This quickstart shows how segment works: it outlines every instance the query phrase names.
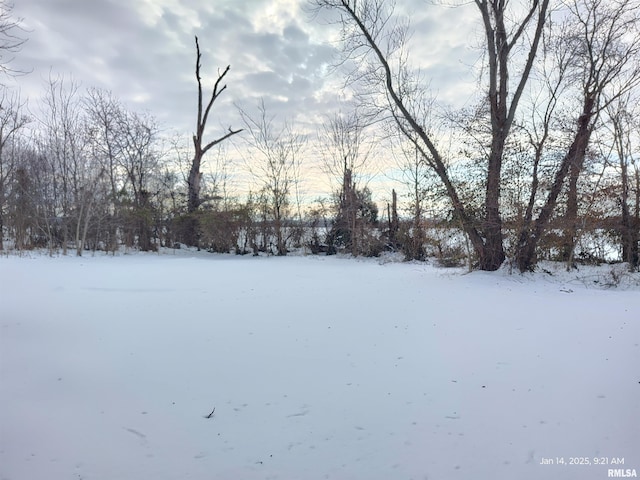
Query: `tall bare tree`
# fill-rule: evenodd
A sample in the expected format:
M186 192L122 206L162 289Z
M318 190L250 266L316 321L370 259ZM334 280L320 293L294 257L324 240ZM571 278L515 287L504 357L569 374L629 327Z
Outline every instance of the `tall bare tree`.
M196 131L193 136L194 154L187 182L188 184L188 212L191 213L197 210L201 202L200 197L202 173L200 171L204 155L214 146L222 142L232 136L242 131L243 129L233 130L230 126L226 134L216 139L204 144L204 135L207 122L212 108L215 102L226 89L228 85L222 83L230 68L228 65L218 76L215 82L211 96L207 104L203 105L203 94L202 81L200 73L201 63L201 54L197 35L195 38L196 50L196 60L195 73L198 85L198 105Z
M291 124L285 122L282 126L275 125L273 116L269 118L264 102L261 100L256 117L241 109L240 112L249 135L247 140L250 152L249 169L258 182L263 203L265 221L272 221L276 244L276 254L285 256L287 252L287 224L291 217L291 200L299 184L300 176L301 152L306 142L303 136L295 132Z
M81 186L86 141L83 130L81 108L78 83L61 76L50 75L42 107L43 113L40 119L40 137L39 142L40 152L46 160L53 176L54 218L40 219L44 222L55 221L60 227L62 249L65 255L77 221L76 210L79 190Z
M159 153L156 148L158 130L153 118L124 110L119 111L118 126L118 141L121 154L119 159L125 180L125 185L128 195L127 201L129 208L130 219L127 240L128 245L133 245L136 241L139 248L144 251L154 250L151 240L152 206L150 185L151 179L159 170Z
M335 207L336 213L328 242L331 246L337 241L347 247L353 255L360 255L362 248L362 231L359 224L360 199L358 193L363 187L360 183L361 171L366 165L370 155L372 147L365 134L365 125L363 119L354 111L348 114L336 114L328 119L324 124L319 140L323 147L321 152L324 169L333 180L335 187Z
M117 99L108 91L90 88L84 99L84 109L86 116L86 127L91 154L98 163L104 179L107 184L102 206L103 216L102 223L104 248L108 251L116 251L119 241L119 220L123 209L121 193L125 187L126 178L122 168L122 159L124 143L120 138L120 127L124 124L121 120L123 107Z

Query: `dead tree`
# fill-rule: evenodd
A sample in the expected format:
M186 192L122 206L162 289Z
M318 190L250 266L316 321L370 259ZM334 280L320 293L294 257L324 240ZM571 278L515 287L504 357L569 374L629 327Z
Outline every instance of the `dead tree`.
M188 200L187 209L189 213L195 212L201 204L200 194L202 173L200 171L204 155L214 146L222 142L232 136L242 131L242 129L234 130L229 126L228 132L224 135L203 145L203 139L207 121L212 108L215 102L226 89L228 85L222 83L230 68L228 65L223 72L219 74L214 86L209 102L203 106L203 97L202 82L200 73L201 63L201 56L199 44L197 36L195 37L196 49L196 65L195 70L198 87L198 106L196 131L193 136L194 154L187 182L188 186Z

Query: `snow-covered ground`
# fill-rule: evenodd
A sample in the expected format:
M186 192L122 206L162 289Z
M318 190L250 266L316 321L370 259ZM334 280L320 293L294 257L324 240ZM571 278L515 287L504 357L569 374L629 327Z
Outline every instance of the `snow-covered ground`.
M356 480L555 479L608 479L608 469L635 469L640 475L640 291L638 279L607 267L568 273L509 275L504 272L465 274L424 265L321 257L253 258L180 252L176 255L125 255L113 257L0 258L0 480L352 479ZM605 289L608 279L620 282L623 288ZM586 458L592 465L570 464L574 458ZM610 465L594 465L605 458Z

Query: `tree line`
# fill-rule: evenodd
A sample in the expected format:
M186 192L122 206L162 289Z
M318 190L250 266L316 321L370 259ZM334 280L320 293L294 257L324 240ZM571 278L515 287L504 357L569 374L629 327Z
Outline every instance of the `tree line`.
M278 124L262 102L254 115L240 109L241 124L209 140L206 121L225 89L229 66L215 78L209 96L202 85L200 46L196 37L197 109L193 145L188 157L164 136L152 116L131 110L109 92L97 89L82 90L72 81L51 75L38 117L29 112L20 94L3 85L0 95L0 250L45 248L52 252L116 251L124 246L144 250L185 245L221 252L285 255L292 250L374 256L386 251L400 251L409 261L435 257L444 265L468 264L472 269L495 270L507 261L521 271L533 270L540 259L561 260L571 265L616 259L638 269L640 234L640 119L638 108L640 73L640 4L630 0L574 0L555 5L549 0L510 3L503 0L473 0L484 35L482 70L476 72L482 91L474 105L456 111L438 105L411 59L410 25L384 0L310 0L317 11L337 12L342 49L339 62L357 99L347 112L328 117L314 138L291 123ZM243 143L256 189L241 199L228 188L229 168L219 147L237 139ZM377 204L364 176L373 153L380 155L381 148L392 163L396 185L384 206ZM334 184L332 193L309 204L302 200L301 179L311 147ZM21 45L17 24L4 2L0 25L4 53L16 53ZM14 75L4 55L0 75ZM204 162L215 162L214 175L202 173Z

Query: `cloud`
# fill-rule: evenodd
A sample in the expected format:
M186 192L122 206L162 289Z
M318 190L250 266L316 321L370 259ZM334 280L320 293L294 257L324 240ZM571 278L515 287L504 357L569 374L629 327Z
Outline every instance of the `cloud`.
M14 80L33 106L44 92L44 85L49 73L70 75L84 87L96 87L108 90L132 108L152 113L165 129L174 129L188 138L195 125L197 94L194 35L200 40L204 96L208 97L218 75L228 64L232 67L225 79L227 88L212 111L207 134L213 137L231 126L240 128L241 122L235 105L240 105L249 113L255 112L260 99L264 99L269 115L295 123L312 136L321 128L319 124L333 112L347 109L343 101L352 94L343 90L343 79L329 67L337 58L335 15L323 11L317 17L305 9L303 0L60 0L18 0L15 6L16 15L24 18L29 38L12 66L33 72ZM440 99L451 104L467 101L473 94L475 79L472 66L478 59L478 17L472 5L453 9L430 4L421 0L405 0L399 13L410 15L414 32L410 47L411 64L419 69Z
M216 10L209 9L210 2L193 2L189 10L172 1L80 0L21 0L17 14L25 18L25 25L29 30L29 40L19 55L20 67L33 72L18 81L30 98L40 96L50 69L55 73L70 74L83 85L108 89L126 102L131 102L182 129L191 124L195 106L193 100L196 87L194 70L195 58L194 34L199 36L202 52L202 76L207 85L212 85L221 69L231 63L232 69L227 79L229 87L222 103L227 105L255 95L294 98L311 94L311 86L322 88L322 79L318 74L322 64L329 56L324 46L312 44L302 27L292 19L282 28L266 31L263 20L242 12L237 2L216 2ZM272 1L241 2L243 7L273 11Z
M187 3L177 0L22 0L16 4L16 13L25 18L25 24L30 31L29 40L17 57L22 68L34 72L19 81L29 97L39 96L50 69L56 73L71 74L86 87L94 86L110 90L124 101L151 112L163 122L180 130L191 130L195 108L194 36L199 35L202 54L202 76L206 86L211 87L221 69L231 65L227 80L228 88L216 108L231 109L234 103L252 103L258 97L272 98L283 108L275 114L290 117L318 117L322 112L318 109L335 108L341 93L327 73L327 65L335 61L336 47L326 40L335 36L335 27L320 24L329 15L314 17L300 7L305 3L295 0L193 0ZM413 0L402 3L404 12L415 16L411 58L432 81L433 88L447 100L455 100L456 93L447 92L454 78L457 82L468 76L468 65L476 60L478 54L468 47L468 28L458 33L456 26L469 24L469 7L449 9ZM333 95L333 103L327 100Z

